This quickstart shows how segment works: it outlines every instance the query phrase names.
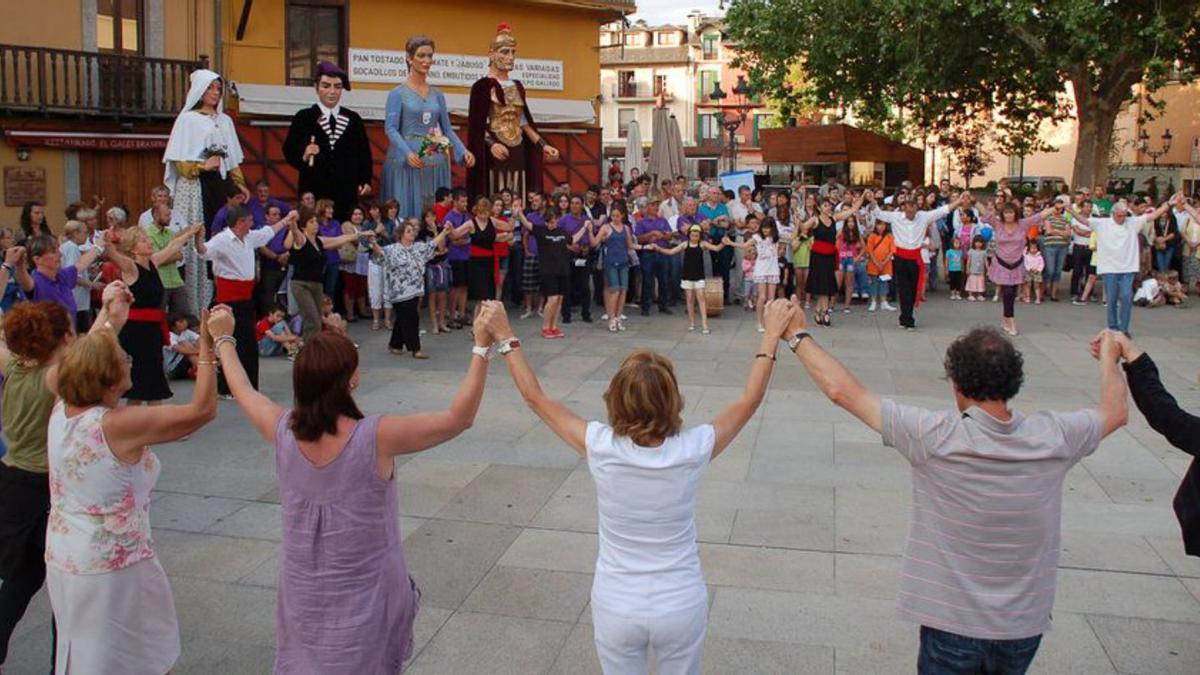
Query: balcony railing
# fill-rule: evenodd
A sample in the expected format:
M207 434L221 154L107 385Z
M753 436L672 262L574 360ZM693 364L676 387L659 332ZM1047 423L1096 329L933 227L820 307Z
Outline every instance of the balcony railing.
M66 114L123 118L168 118L177 115L186 98L191 70L207 66L207 57L192 61L143 57L6 44L0 44L0 113Z

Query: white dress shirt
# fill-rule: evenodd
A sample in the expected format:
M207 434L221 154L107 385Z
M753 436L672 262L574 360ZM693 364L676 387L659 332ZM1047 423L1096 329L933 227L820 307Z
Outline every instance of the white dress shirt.
M875 220L881 220L890 224L896 248L917 249L925 245L926 236L934 236L928 234L930 225L946 216L950 210L947 204L931 210L918 211L911 220L901 211L891 211L875 210Z
M256 267L256 249L267 244L274 238L276 231L270 227L264 227L248 232L243 239L236 236L231 228L224 229L207 241L205 259L213 263L213 273L215 277L233 280L251 281L255 279Z

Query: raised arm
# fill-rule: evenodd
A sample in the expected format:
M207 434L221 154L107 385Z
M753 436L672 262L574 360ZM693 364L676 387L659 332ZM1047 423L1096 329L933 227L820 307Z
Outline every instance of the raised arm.
M776 359L775 353L779 341L798 310L786 300L776 299L769 302L765 310L765 331L757 349L742 395L720 412L714 420L715 441L711 459L715 459L733 440L757 410L765 396Z
M157 267L175 260L184 245L199 232L202 231L204 227L203 223L196 223L175 237L162 249L154 253L151 257L151 262Z
M882 428L881 405L878 395L868 389L838 360L819 346L812 337L806 337L797 344L795 353L821 391L836 405L845 409L878 433ZM791 302L796 311L784 337L790 337L802 331L806 332L807 324L802 308L797 297L793 294Z
M23 246L13 246L5 251L5 264L10 268L10 272L14 275L21 289L26 293L31 292L34 288L34 283L26 265L27 249Z
M522 349L516 348L504 356L515 385L530 409L557 435L581 456L586 456L586 422L563 404L544 393L535 374L526 359ZM512 338L513 333L502 303L494 301L484 301L484 308L487 318L486 324L488 333L498 344Z
M457 437L472 426L478 412L486 382L488 361L472 353L469 369L449 407L443 411L402 416L385 416L380 421L377 438L378 455L382 458L423 451ZM476 346L484 347L490 338L486 330L485 307L472 325Z
M227 305L219 305L213 308L211 315L201 321L202 326L206 326L215 344L215 354L220 360L221 366L230 390L242 412L262 437L269 442L274 442L276 427L283 408L255 388L251 383L237 354L236 339L233 338L234 320L232 312Z
M1093 355L1099 360L1100 376L1100 401L1097 408L1102 424L1102 437L1106 437L1127 423L1128 418L1127 389L1125 379L1122 375L1119 364L1124 351L1115 331L1103 330L1090 342ZM1130 351L1135 350L1129 342Z
M211 337L206 326L207 312L202 312L200 353L197 363L197 377L191 402L183 405L143 406L124 406L112 410L103 417L102 426L114 455L126 464L140 460L147 446L179 439L195 431L214 419L217 413L216 398L216 376ZM232 330L233 321L231 313L227 322ZM235 352L232 359L237 360Z
M1135 403L1153 429L1162 435L1173 446L1195 457L1200 456L1200 418L1183 410L1172 395L1163 386L1156 366L1148 354L1144 353L1128 338L1122 334L1115 334L1114 338L1120 348L1120 356L1124 359L1129 388ZM1098 345L1093 340L1093 353L1098 356Z
M359 237L359 232L349 232L335 237L319 237L318 240L324 250L334 250L346 244L357 242ZM363 232L373 243L374 239L374 232L370 231Z

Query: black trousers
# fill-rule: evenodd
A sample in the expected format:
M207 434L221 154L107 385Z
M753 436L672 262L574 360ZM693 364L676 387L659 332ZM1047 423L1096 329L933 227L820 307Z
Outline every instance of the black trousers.
M734 252L732 248L727 247L719 251L710 252L710 254L714 275L722 277L723 283L724 304L729 304L731 296L731 287L730 280L731 268L734 257Z
M277 295L286 277L286 269L275 267L269 267L264 263L260 269L260 278L254 289L254 302L257 315L261 317L268 315L278 302Z
M234 186L233 180L227 176L223 179L218 171L201 171L198 176L198 181L200 182L202 207L207 233L210 237L217 212L227 203L226 195Z
M49 481L47 475L29 472L0 464L0 576L4 577L0 585L0 665L6 660L11 636L27 609L29 603L45 583L46 567L44 560L46 530L50 506ZM53 667L56 641L56 626L52 617L51 662Z
M255 327L256 319L254 302L250 300L245 300L227 303L232 310L235 322L233 336L237 340L236 349L240 362L254 388L258 390L259 356L255 334ZM229 395L230 391L223 372L218 369L218 393L222 395Z
M390 348L398 350L406 350L416 354L421 348L419 332L419 307L420 297L415 297L401 302L393 303L393 326L389 344Z
M892 260L896 290L900 306L899 324L908 328L915 327L914 305L917 295L920 266L920 262L897 257Z
M1076 298L1082 291L1086 283L1088 275L1088 260L1091 254L1091 249L1087 246L1078 244L1074 244L1070 251L1072 266L1072 272L1070 283L1071 295Z
M1000 290L1003 309L1003 318L1013 318L1015 314L1015 300L1017 293L1018 285L1001 285Z
M963 271L948 271L948 281L951 291L961 292L963 289Z
M591 315L591 266L587 265L585 260L585 267L572 266L569 276L569 286L566 294L566 299L562 307L562 315L564 320L570 320L574 305L579 305L581 316L589 319Z

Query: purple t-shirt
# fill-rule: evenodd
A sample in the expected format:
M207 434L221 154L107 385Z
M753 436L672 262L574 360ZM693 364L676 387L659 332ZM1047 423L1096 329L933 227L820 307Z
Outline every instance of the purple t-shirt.
M342 231L341 224L333 219L318 224L318 235L323 238L332 238L342 236ZM341 260L337 249L325 250L326 264L340 264Z
M291 209L286 203L277 199L270 197L265 205L261 204L255 196L246 205L252 215L256 228L266 225L266 211L272 206L279 207L281 216L287 216Z
M532 226L536 228L545 226L545 220L544 215L540 212L531 210L527 210L525 216ZM528 254L535 257L538 256L538 247L536 237L530 237L528 240Z
M563 230L569 237L573 237L585 224L587 220L586 214L578 217L569 213L560 217L558 221L558 229ZM584 246L588 245L589 241L588 235L585 233L583 237L579 240L579 245Z
M467 261L470 257L470 244L468 235L466 243L460 244L451 243L448 247L447 261ZM461 227L465 223L471 218L471 214L467 212L459 212L455 210L451 210L447 215L443 224L448 224L455 228Z
M645 218L638 221L634 230L635 238L639 238L643 235L656 231L672 234L672 230L669 223L666 219L660 217L658 218ZM663 245L669 244L669 241L664 241Z
M691 225L699 223L695 216L690 216L682 214L678 216L676 226L676 232L673 238L673 241L681 241L687 239L687 233Z
M286 249L284 243L290 228L284 227L276 234L265 247L277 255L284 253ZM280 265L275 261L264 257L260 257L261 265L270 269L280 269ZM254 229L258 229L257 225Z
M64 306L73 319L77 309L73 291L77 284L78 276L78 269L72 265L59 270L56 279L50 279L35 269L31 275L34 283L34 287L31 300L35 302L44 301L52 301Z

